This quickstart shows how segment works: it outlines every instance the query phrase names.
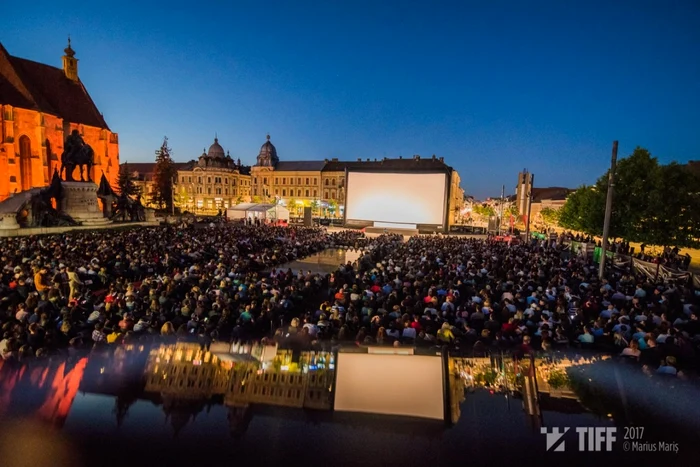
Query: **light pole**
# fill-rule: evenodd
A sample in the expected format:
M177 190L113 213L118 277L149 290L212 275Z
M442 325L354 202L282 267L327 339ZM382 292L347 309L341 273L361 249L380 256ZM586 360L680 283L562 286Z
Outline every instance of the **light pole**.
M601 256L599 266L599 271L598 275L600 280L603 280L606 258L606 252L610 226L614 188L614 184L616 164L618 145L618 141L614 141L612 149L611 164L608 180L608 185L603 232L603 236L601 244Z
M527 215L526 230L525 234L526 242L530 242L530 230L532 199L533 199L532 195L532 191L534 182L534 174L530 174L529 186L527 196Z

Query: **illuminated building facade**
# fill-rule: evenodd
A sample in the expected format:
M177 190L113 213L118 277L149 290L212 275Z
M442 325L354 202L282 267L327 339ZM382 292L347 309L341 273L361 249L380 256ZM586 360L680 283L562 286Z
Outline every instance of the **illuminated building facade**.
M63 67L59 68L10 55L0 43L0 202L17 192L48 185L54 171L60 169L60 159L65 139L73 130L77 130L82 138L94 151L94 164L91 175L93 180L99 180L103 172L112 186L116 186L119 163L119 144L118 135L112 132L78 76L78 60L69 42L62 59Z

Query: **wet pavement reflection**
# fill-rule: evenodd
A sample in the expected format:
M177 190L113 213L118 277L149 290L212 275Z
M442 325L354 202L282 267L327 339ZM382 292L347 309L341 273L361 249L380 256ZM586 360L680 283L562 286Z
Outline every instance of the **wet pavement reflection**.
M0 465L67 466L124 465L231 465L239 461L267 465L286 463L318 465L454 465L477 464L587 465L598 460L610 465L647 464L652 458L689 466L699 450L686 439L696 435L691 428L685 434L672 425L663 425L667 437L684 437L678 454L613 452L578 453L573 428L563 452L548 452L539 427L611 427L628 423L602 413L593 413L576 398L544 397L541 402L542 417L531 417L523 410L523 401L511 395L479 389L468 392L460 407L461 416L454 426L424 420L332 412L328 397L334 370L330 354L310 353L292 362L278 356L261 365L261 358L203 350L191 345L135 345L123 346L111 351L29 362L24 365L0 364ZM406 394L408 401L422 394Z

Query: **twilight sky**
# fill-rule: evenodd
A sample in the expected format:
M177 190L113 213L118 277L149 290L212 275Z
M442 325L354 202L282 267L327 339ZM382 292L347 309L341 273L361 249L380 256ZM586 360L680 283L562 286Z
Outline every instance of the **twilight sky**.
M0 40L11 54L60 67L68 33L79 60L79 74L113 131L120 133L120 161L151 161L166 134L178 162L197 158L212 142L216 132L224 148L251 165L269 132L282 160L375 158L437 154L460 172L465 190L479 198L499 195L502 183L512 195L519 171L526 167L535 174L535 186L575 186L592 182L608 168L612 140L620 140L620 156L629 155L636 145L646 147L663 162L700 160L700 2L641 0L504 1L316 0L174 2L170 1L64 2L38 0L29 3L9 2L0 17Z

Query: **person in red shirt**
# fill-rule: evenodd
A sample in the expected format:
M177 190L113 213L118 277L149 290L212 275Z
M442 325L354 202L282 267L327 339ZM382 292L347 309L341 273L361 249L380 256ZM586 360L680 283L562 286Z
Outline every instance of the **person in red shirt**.
M412 323L410 324L411 328L415 329L417 334L418 333L422 330L422 327L420 323L419 318L418 316L414 316L414 319Z

